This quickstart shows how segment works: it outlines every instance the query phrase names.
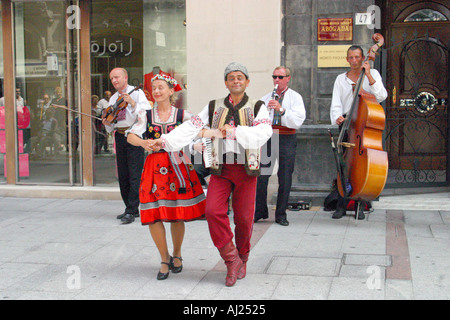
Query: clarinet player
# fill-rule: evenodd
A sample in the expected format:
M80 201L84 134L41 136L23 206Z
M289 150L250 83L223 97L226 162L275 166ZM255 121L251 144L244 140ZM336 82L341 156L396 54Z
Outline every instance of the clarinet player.
M278 162L278 192L275 215L275 222L283 226L289 226L286 213L291 187L296 154L296 130L300 128L306 118L306 113L303 100L301 95L288 87L291 77L290 69L284 66L280 66L275 68L272 76L275 89L266 95L261 99L267 105L271 115L273 135L262 148L261 174L258 178L257 185L256 204L254 220L256 222L261 219L267 219L269 214L267 203L267 191L269 179L273 172L273 167L277 158Z

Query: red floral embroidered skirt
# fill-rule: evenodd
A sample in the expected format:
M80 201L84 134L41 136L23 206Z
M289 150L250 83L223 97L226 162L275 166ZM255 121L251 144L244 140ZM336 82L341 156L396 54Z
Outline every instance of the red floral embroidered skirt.
M190 221L204 218L206 198L197 175L192 165L186 165L182 162L175 166L173 166L168 153L163 152L148 155L146 159L141 179L140 188L140 201L141 223L145 225L154 223L158 221L169 222L186 221Z

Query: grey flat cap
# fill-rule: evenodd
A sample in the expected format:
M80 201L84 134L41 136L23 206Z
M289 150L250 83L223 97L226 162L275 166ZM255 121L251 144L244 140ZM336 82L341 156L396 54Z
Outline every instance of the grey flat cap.
M238 62L231 62L226 68L224 74L225 82L227 79L227 75L232 72L236 71L240 71L241 72L245 75L248 80L249 78L249 77L247 69L245 66Z

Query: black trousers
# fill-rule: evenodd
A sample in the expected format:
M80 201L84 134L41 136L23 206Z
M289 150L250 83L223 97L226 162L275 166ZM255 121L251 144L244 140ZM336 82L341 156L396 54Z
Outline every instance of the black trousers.
M262 148L261 155L261 176L258 176L255 212L255 219L268 218L269 214L267 204L267 191L269 179L273 172L273 167L275 163L275 159L278 159L278 169L277 173L278 179L278 192L275 216L275 220L281 220L287 217L286 213L292 182L292 176L294 169L297 143L296 134L291 135L277 135L278 141L278 146L274 144L277 140L272 137Z
M209 168L205 168L203 164L194 164L194 169L196 172L202 186L206 186L207 184L205 179L209 174L210 176L210 172Z
M348 204L350 199L344 199L338 192L338 198L336 207L336 211L341 211L345 213L346 213L347 207ZM358 202L360 203L362 209L363 208L366 206L366 201L360 200L360 201L356 201L355 206L356 207L358 206ZM341 132L343 125L342 123L340 126L339 124L339 133ZM345 135L343 140L346 141L347 141L347 135ZM344 119L346 116L347 115L344 115Z
M126 207L125 213L129 213L134 214L139 212L139 193L140 181L145 158L144 150L140 147L133 146L127 142L127 138L122 134L121 134L116 131L115 135L116 151L116 159L121 196Z

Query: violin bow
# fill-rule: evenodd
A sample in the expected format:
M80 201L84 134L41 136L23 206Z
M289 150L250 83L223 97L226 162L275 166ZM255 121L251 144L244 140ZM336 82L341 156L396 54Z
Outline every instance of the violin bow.
M71 109L65 106L58 105L54 104L50 104L53 106L58 108L65 109L65 110L80 114L88 117L102 121L102 119L98 117L90 115L86 113L81 112L76 110Z

